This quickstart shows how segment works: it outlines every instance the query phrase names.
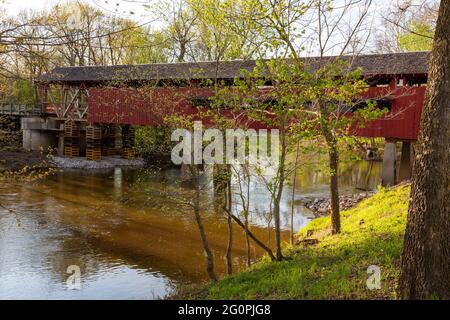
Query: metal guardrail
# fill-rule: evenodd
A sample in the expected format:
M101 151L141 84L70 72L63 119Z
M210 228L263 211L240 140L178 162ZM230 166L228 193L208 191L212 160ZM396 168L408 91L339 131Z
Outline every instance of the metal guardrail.
M27 116L32 115L39 115L42 113L41 106L37 104L0 104L0 114L7 115Z

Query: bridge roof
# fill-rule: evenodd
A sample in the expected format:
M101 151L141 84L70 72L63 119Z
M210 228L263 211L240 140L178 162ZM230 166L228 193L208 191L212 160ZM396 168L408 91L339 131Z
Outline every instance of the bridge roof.
M40 83L63 83L72 84L85 82L96 83L104 83L118 81L144 81L169 80L214 79L230 79L242 77L242 70L252 71L256 64L256 60L236 60L232 61L208 62L167 63L132 65L94 66L66 67L57 67L35 80ZM348 62L351 68L361 67L365 76L389 75L427 74L430 52L411 52L403 53L378 54L340 57ZM330 56L321 61L316 57L303 58L305 66L313 70L317 69L321 63L332 61L338 57Z

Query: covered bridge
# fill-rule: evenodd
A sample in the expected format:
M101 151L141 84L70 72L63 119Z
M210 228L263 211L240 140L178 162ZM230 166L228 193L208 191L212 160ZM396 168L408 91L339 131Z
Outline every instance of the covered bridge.
M36 80L38 86L44 114L65 120L69 119L86 121L90 123L100 123L142 125L152 125L160 122L164 112L177 111L196 112L192 102L193 98L213 95L212 90L202 84L205 79L217 79L231 84L234 79L244 77L243 71L252 71L256 63L252 60L245 61L178 63L135 65L64 67L58 67ZM392 101L390 112L385 118L375 122L354 134L370 137L382 137L401 140L413 140L417 138L427 76L429 52L413 52L392 54L366 55L351 57L344 57L352 68L361 67L370 87L366 97L375 98L388 95ZM305 67L315 70L322 62L316 58L304 58ZM48 94L50 86L59 86L61 101L56 101ZM153 90L139 90L144 86L151 86ZM326 57L326 63L336 57Z
M84 132L85 125L105 125L105 127L115 125L152 125L161 124L164 116L171 112L183 112L189 115L196 112L194 101L196 97L207 97L213 94L212 89L205 84L205 80L216 79L231 85L236 78L243 78L246 71L253 71L257 61L251 60L238 60L234 61L173 63L134 65L58 67L36 79L36 83L42 108L41 122L53 121L60 125L59 144L61 150L65 140L75 145L71 127ZM366 137L384 137L388 142L397 141L413 141L417 139L427 79L429 52L400 53L348 56L343 57L352 69L360 67L369 86L368 92L364 94L364 98L375 99L388 96L389 112L384 118L374 121L362 128L355 129L353 134ZM321 58L303 58L305 67L313 71L325 62L333 61L336 57Z

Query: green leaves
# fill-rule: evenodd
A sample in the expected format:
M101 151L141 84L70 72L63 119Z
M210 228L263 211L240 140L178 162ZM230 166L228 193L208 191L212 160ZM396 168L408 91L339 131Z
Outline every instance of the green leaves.
M398 42L401 49L405 51L427 51L432 49L434 34L434 27L430 24L417 20L411 20L408 26L408 31L405 32L398 35Z

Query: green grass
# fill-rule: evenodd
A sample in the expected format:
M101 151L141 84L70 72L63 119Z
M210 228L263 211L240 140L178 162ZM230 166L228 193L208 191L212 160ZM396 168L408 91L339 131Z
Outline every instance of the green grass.
M342 233L334 236L329 235L330 217L324 217L312 221L297 234L300 239L305 238L308 231L313 234L309 237L320 240L317 245L307 247L301 246L290 247L286 244L285 253L289 260L278 262L274 262L264 259L246 271L227 277L216 283L208 285L200 296L191 295L191 298L224 299L394 299L404 232L410 190L409 186L401 186L391 190L381 189L372 197L363 201L357 207L341 213ZM367 269L371 264L381 267L381 290L367 290L366 282L369 276Z

